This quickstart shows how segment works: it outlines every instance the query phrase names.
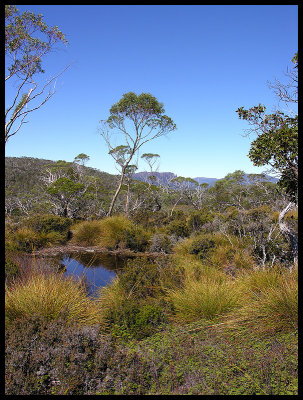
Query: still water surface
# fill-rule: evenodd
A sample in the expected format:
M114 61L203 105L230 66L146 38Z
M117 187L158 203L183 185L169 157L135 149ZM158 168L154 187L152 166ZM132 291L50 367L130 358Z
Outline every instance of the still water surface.
M112 281L123 268L126 264L126 258L120 257L116 255L107 255L95 253L94 254L86 253L74 253L69 254L65 254L61 260L61 264L65 266L64 271L64 275L67 276L71 275L78 278L84 277L88 285L88 295L92 297L97 296L98 289L107 285L112 282Z

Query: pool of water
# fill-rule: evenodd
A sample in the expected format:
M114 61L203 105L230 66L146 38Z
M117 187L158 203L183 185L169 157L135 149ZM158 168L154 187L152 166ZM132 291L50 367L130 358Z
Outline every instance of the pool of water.
M77 278L84 278L87 285L88 295L92 297L97 296L98 289L111 283L114 278L116 277L120 270L122 270L126 263L126 258L102 254L76 253L74 254L65 254L61 260L61 265L64 266L64 275L67 276L71 275Z

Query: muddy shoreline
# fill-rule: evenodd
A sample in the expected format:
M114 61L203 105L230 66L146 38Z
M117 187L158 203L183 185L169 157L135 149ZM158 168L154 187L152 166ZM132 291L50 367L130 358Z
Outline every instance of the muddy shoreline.
M133 251L129 249L120 249L110 250L106 248L98 246L91 246L69 245L62 246L57 246L45 248L37 250L30 254L33 256L54 257L59 256L64 254L75 253L89 253L93 254L95 253L107 255L115 255L129 257L150 257L169 256L169 254L163 253L138 252Z

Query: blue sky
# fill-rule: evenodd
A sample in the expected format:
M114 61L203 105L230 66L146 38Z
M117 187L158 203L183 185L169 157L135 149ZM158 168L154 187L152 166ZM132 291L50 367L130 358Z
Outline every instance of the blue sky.
M178 175L194 178L198 176L222 178L228 173L241 169L248 173L261 173L265 168L255 168L247 156L253 137L244 137L248 124L240 120L235 111L240 106L247 108L262 103L272 112L278 101L267 85L267 81L273 81L276 77L282 79L298 46L298 11L296 5L213 5L166 5L17 5L20 12L27 10L44 15L44 21L50 26L58 25L70 43L67 47L60 46L44 60L45 78L49 77L61 71L68 64L72 64L57 81L56 94L41 108L30 115L28 122L6 145L5 156L22 156L71 161L81 152L90 156L87 166L111 173L117 173L115 165L99 132L99 121L108 117L111 106L130 90L136 93L149 92L164 104L165 112L177 124L177 131L146 144L141 151L160 154L159 172L173 172ZM139 171L145 170L147 165L139 164ZM11 96L11 88L6 89L6 97Z

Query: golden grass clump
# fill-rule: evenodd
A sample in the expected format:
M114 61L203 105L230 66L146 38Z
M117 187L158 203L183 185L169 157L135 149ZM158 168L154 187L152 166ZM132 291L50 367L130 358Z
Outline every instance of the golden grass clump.
M124 289L120 284L118 276L111 283L111 284L106 286L99 289L98 294L98 301L100 313L105 322L110 318L111 313L114 313L121 309L123 302L127 297L126 291Z
M149 233L141 227L136 225L130 220L124 216L120 215L114 215L116 216L106 217L102 220L86 221L76 224L72 229L73 235L72 242L89 246L101 246L109 249L122 248L129 248L133 250L144 251L145 246L148 245Z
M239 283L248 295L247 299L247 303L240 311L238 317L239 322L256 326L259 331L287 331L297 328L298 320L298 278L297 269L291 271L271 268L267 269L254 271L249 274L243 276Z
M128 219L124 216L120 215L115 216L107 217L101 220L100 223L102 234L101 234L99 243L106 247L113 248L121 242L125 241L125 237L126 233L132 231L135 227L133 223Z
M77 224L72 227L73 236L72 238L72 242L88 246L91 246L98 245L100 240L100 236L102 232L102 227L101 229L100 221L96 220L92 221L87 221L81 222Z
M68 323L73 322L83 325L89 325L102 322L100 316L99 308L96 302L88 297L84 285L71 277L63 277L63 274L55 273L46 273L38 272L32 274L26 279L22 281L17 281L12 285L6 286L5 303L5 312L6 322L9 323L21 317L29 317L33 315L37 315L50 320L62 318Z
M187 322L192 322L201 319L213 319L229 312L243 305L242 290L236 285L236 281L229 277L221 271L213 267L200 265L200 270L194 262L192 265L185 267L185 277L183 287L167 291L169 299L173 304L177 318Z

